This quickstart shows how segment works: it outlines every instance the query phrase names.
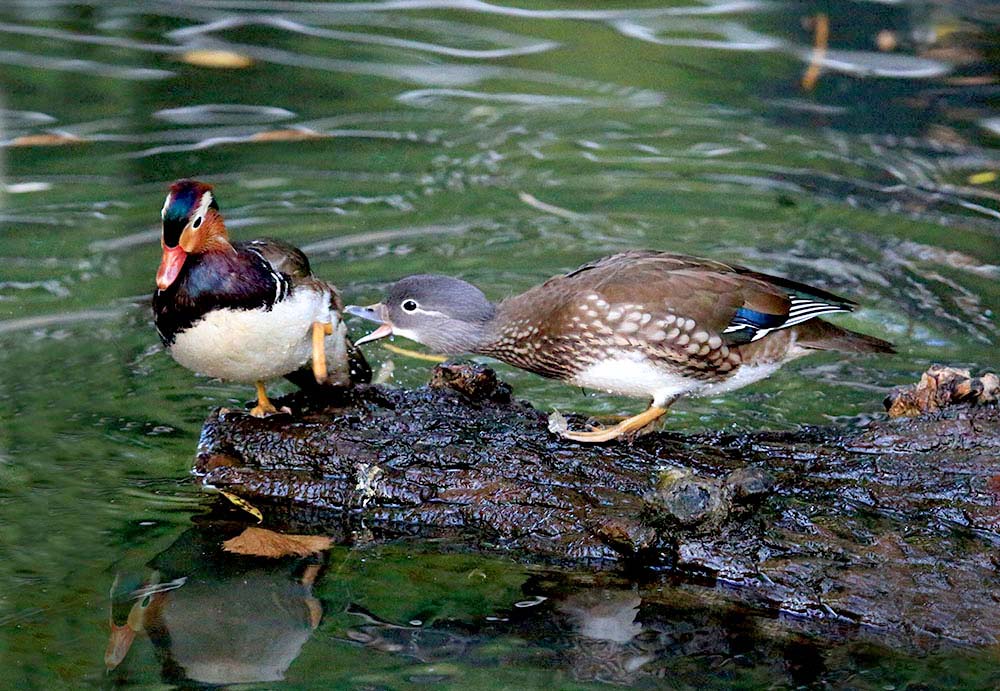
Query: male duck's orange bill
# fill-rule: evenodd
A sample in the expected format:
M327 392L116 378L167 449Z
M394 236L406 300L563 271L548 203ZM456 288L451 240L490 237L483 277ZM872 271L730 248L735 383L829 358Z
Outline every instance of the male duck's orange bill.
M161 290L165 290L176 280L188 254L179 245L172 248L164 247L161 262L156 275L156 281L157 287Z

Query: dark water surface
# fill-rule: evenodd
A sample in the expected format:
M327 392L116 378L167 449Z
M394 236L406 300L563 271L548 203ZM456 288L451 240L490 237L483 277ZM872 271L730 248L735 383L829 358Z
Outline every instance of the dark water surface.
M217 525L200 518L214 499L188 476L201 422L214 406L241 406L250 389L196 378L160 351L145 303L159 258L158 215L169 180L192 175L212 182L234 237L276 236L301 245L350 302L370 301L389 280L417 271L442 271L473 280L495 299L602 254L626 248L663 248L741 262L852 296L863 308L837 322L896 342L899 356L851 360L821 355L793 364L766 382L716 400L683 401L669 416L673 429L778 428L837 420L852 423L878 411L886 388L913 380L930 362L995 366L1000 300L999 10L992 2L795 2L687 0L668 2L297 2L221 0L188 3L7 1L0 5L0 639L0 685L19 688L257 682L270 689L283 677L293 687L573 688L611 683L668 688L786 688L812 684L865 689L990 688L999 684L997 652L733 607L722 589L642 578L547 571L430 544L337 547L323 559L268 563L219 555ZM501 367L518 394L541 406L609 414L635 411L641 403L592 395ZM104 671L112 591L116 622L171 595L170 617L140 633L115 671ZM426 382L428 365L372 347L367 352L404 387ZM825 22L827 51L813 48Z

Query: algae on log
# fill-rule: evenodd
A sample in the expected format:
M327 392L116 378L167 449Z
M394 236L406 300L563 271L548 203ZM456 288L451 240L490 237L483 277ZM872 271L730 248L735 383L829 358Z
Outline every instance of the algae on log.
M615 563L667 568L677 573L739 585L736 597L784 612L830 617L974 643L1000 642L1000 619L992 615L1000 602L1000 415L995 405L952 406L922 417L874 421L865 427L809 428L792 432L649 434L630 444L584 445L559 439L548 432L545 415L510 397L510 391L487 367L445 364L435 369L431 385L413 392L372 386L338 392L323 402L292 397L283 402L303 412L258 419L241 412L216 412L204 425L196 469L204 483L236 494L262 509L268 526L278 530L287 526L346 537L361 526L384 535L457 535L476 548L514 551L520 558Z

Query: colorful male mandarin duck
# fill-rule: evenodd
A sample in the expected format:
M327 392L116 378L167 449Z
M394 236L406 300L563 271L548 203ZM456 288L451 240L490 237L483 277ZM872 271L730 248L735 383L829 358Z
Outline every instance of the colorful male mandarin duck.
M440 275L414 275L390 285L383 301L369 307L347 306L347 312L382 324L377 330L357 341L357 345L397 333L443 354L474 353L490 356L542 376L619 395L652 398L651 407L617 425L585 432L563 431L563 437L582 442L602 442L636 432L662 416L670 404L682 395L715 396L763 379L789 361L817 350L894 353L891 343L845 329L817 318L823 314L852 311L855 303L807 285L716 261L657 251L630 251L600 259L494 305L479 289L463 281Z
M313 377L317 383L347 384L370 374L366 363L347 338L340 314L342 307L336 287L312 275L307 257L297 248L276 240L258 240L242 243L231 243L210 184L184 179L172 184L162 210L162 259L156 275L157 288L152 301L156 327L163 344L177 362L197 373L230 381L257 384L257 404L250 413L259 417L278 412L266 396L265 381L284 376L292 378L311 360Z

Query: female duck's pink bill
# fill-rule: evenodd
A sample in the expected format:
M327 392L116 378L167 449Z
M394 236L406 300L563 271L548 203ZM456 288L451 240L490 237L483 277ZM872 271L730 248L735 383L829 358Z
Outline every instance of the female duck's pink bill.
M366 307L351 305L346 306L343 310L347 313L371 321L381 324L379 327L367 335L355 341L355 345L360 345L380 339L389 336L393 334L393 326L391 322L388 318L388 310L384 304L380 303Z

